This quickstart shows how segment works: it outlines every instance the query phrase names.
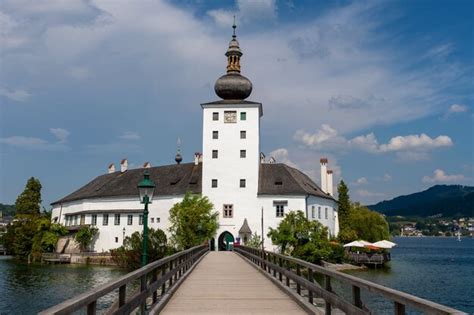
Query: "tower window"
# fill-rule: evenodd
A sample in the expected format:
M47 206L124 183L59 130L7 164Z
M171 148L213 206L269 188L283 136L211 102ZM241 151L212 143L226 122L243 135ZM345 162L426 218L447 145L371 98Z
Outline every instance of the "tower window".
M212 157L213 159L217 159L218 157L218 150L212 150Z
M231 204L224 204L223 207L223 217L226 218L232 218L233 216L233 205Z
M213 121L218 121L219 119L219 113L217 112L213 112L213 116L211 117L213 117Z
M103 214L103 225L106 226L108 225L108 218L109 218L108 214Z
M216 179L212 179L211 187L213 188L217 188L218 186L218 180Z
M115 237L115 242L118 243L118 237Z
M218 139L218 131L213 131L212 134L212 138L214 139Z
M245 188L246 186L246 180L244 179L240 179L240 188Z
M246 158L246 150L240 150L240 158Z
M120 225L120 214L115 214L114 223L116 225Z
M241 131L240 132L240 138L242 139L246 139L246 132L247 131L243 130Z
M154 223L154 219L155 218L151 217L151 223Z
M241 112L240 115L240 119L241 121L245 121L246 119L246 112Z

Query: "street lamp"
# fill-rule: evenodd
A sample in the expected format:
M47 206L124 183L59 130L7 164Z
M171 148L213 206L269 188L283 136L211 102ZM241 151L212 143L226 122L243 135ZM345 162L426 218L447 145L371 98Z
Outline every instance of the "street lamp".
M145 170L143 179L138 185L138 187L140 202L145 205L143 215L143 245L142 262L142 266L145 266L147 263L147 247L148 225L148 204L151 203L153 197L155 186L154 182L149 178L149 174L147 170Z

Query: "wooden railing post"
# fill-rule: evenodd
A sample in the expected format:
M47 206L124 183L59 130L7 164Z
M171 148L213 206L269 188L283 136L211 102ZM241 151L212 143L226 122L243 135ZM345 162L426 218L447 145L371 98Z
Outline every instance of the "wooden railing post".
M273 259L272 260L273 264L276 265L276 255L272 254ZM277 272L275 267L273 267L273 277L276 278L276 274Z
M280 257L278 258L279 262L279 267L282 268L282 258ZM279 274L279 281L282 282L282 272L280 269Z
M170 273L172 272L173 268L173 261L170 261L169 264L169 269ZM171 274L169 281L169 287L172 287L173 283L173 277Z
M165 277L166 269L166 264L163 264L161 267L161 276L162 278ZM166 288L166 284L164 281L162 285L161 295L163 296L165 293Z
M287 272L286 279L286 286L289 287L290 285L290 279L288 275L289 275L290 271L290 261L288 260L286 260L286 268Z
M308 268L308 281L312 283L314 282L313 271L311 268ZM313 294L312 290L308 289L308 299L309 303L313 304Z
M87 315L95 315L96 313L96 307L97 301L94 301L92 302L87 305Z
M126 300L126 285L122 285L119 289L119 308L125 304Z
M298 278L299 277L301 276L301 269L299 264L297 262L296 266ZM301 284L300 286L299 282L297 282L297 291L298 295L301 295Z
M140 291L142 292L146 290L146 279L147 275L145 273L142 277L141 275L140 283L141 285L141 289ZM140 310L141 308L141 314L144 315L146 314L146 298L141 304Z
M361 299L360 288L354 285L353 284L352 289L353 305L354 305L359 308L362 308L362 303Z
M394 302L394 314L397 315L405 315L405 305L402 304L397 302Z
M330 292L332 291L331 284L331 280L330 276L326 275L325 276L325 287L326 291ZM325 301L325 314L330 315L331 315L331 305L326 299Z

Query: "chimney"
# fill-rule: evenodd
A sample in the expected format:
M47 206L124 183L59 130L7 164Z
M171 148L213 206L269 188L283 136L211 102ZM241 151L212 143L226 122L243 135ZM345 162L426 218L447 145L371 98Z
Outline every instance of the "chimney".
M260 154L260 163L263 163L261 164L265 163L265 155L262 151Z
M326 193L328 192L327 178L327 169L328 159L326 158L322 158L320 159L321 171L321 188L324 193Z
M115 166L112 162L108 167L108 171L109 175L110 173L114 173L115 171Z
M199 153L198 160L199 163L202 163L203 161L203 157L202 153Z
M197 165L199 164L201 154L198 152L197 151L194 155L194 164Z
M328 191L327 191L330 196L334 196L333 193L333 171L331 170L327 170L327 187Z
M146 162L143 164L143 168L150 168L151 167L151 163L150 162Z
M128 163L127 159L122 159L120 163L121 165L121 171L122 173L126 171L127 171L128 167Z
M270 157L269 162L269 164L274 164L276 161L277 160L273 157Z

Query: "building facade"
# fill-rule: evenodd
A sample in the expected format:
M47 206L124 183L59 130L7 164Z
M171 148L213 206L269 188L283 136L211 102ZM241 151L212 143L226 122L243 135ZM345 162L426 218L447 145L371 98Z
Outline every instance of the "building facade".
M207 196L219 213L219 228L212 242L213 247L222 250L228 248L228 244L238 240L243 244L254 231L260 236L263 230L266 248L274 248L266 235L270 227L276 228L288 211L302 210L310 220L317 220L327 227L331 235L336 236L339 231L336 201L333 196L332 171L327 169L328 159L321 159L321 188L299 170L276 161L271 157L267 162L260 149L260 125L263 114L263 107L261 103L245 100L251 95L252 83L240 73L240 59L243 55L236 38L235 31L226 54L228 60L227 73L216 81L215 92L222 100L201 104L203 114L202 153L195 153L194 163L181 163L183 157L178 153L175 159L177 164L155 167L146 162L142 168L128 169L127 159L121 161L120 171L116 171L114 165L110 164L108 174L101 175L73 193L53 203L52 221L66 225L72 231L84 225L96 226L99 232L91 250L99 252L106 251L121 246L125 237L143 229L142 205L139 201L136 186L143 176L145 168L156 185L155 196L149 207L149 227L162 229L167 233L169 226L169 211L174 204L181 201L187 191Z

